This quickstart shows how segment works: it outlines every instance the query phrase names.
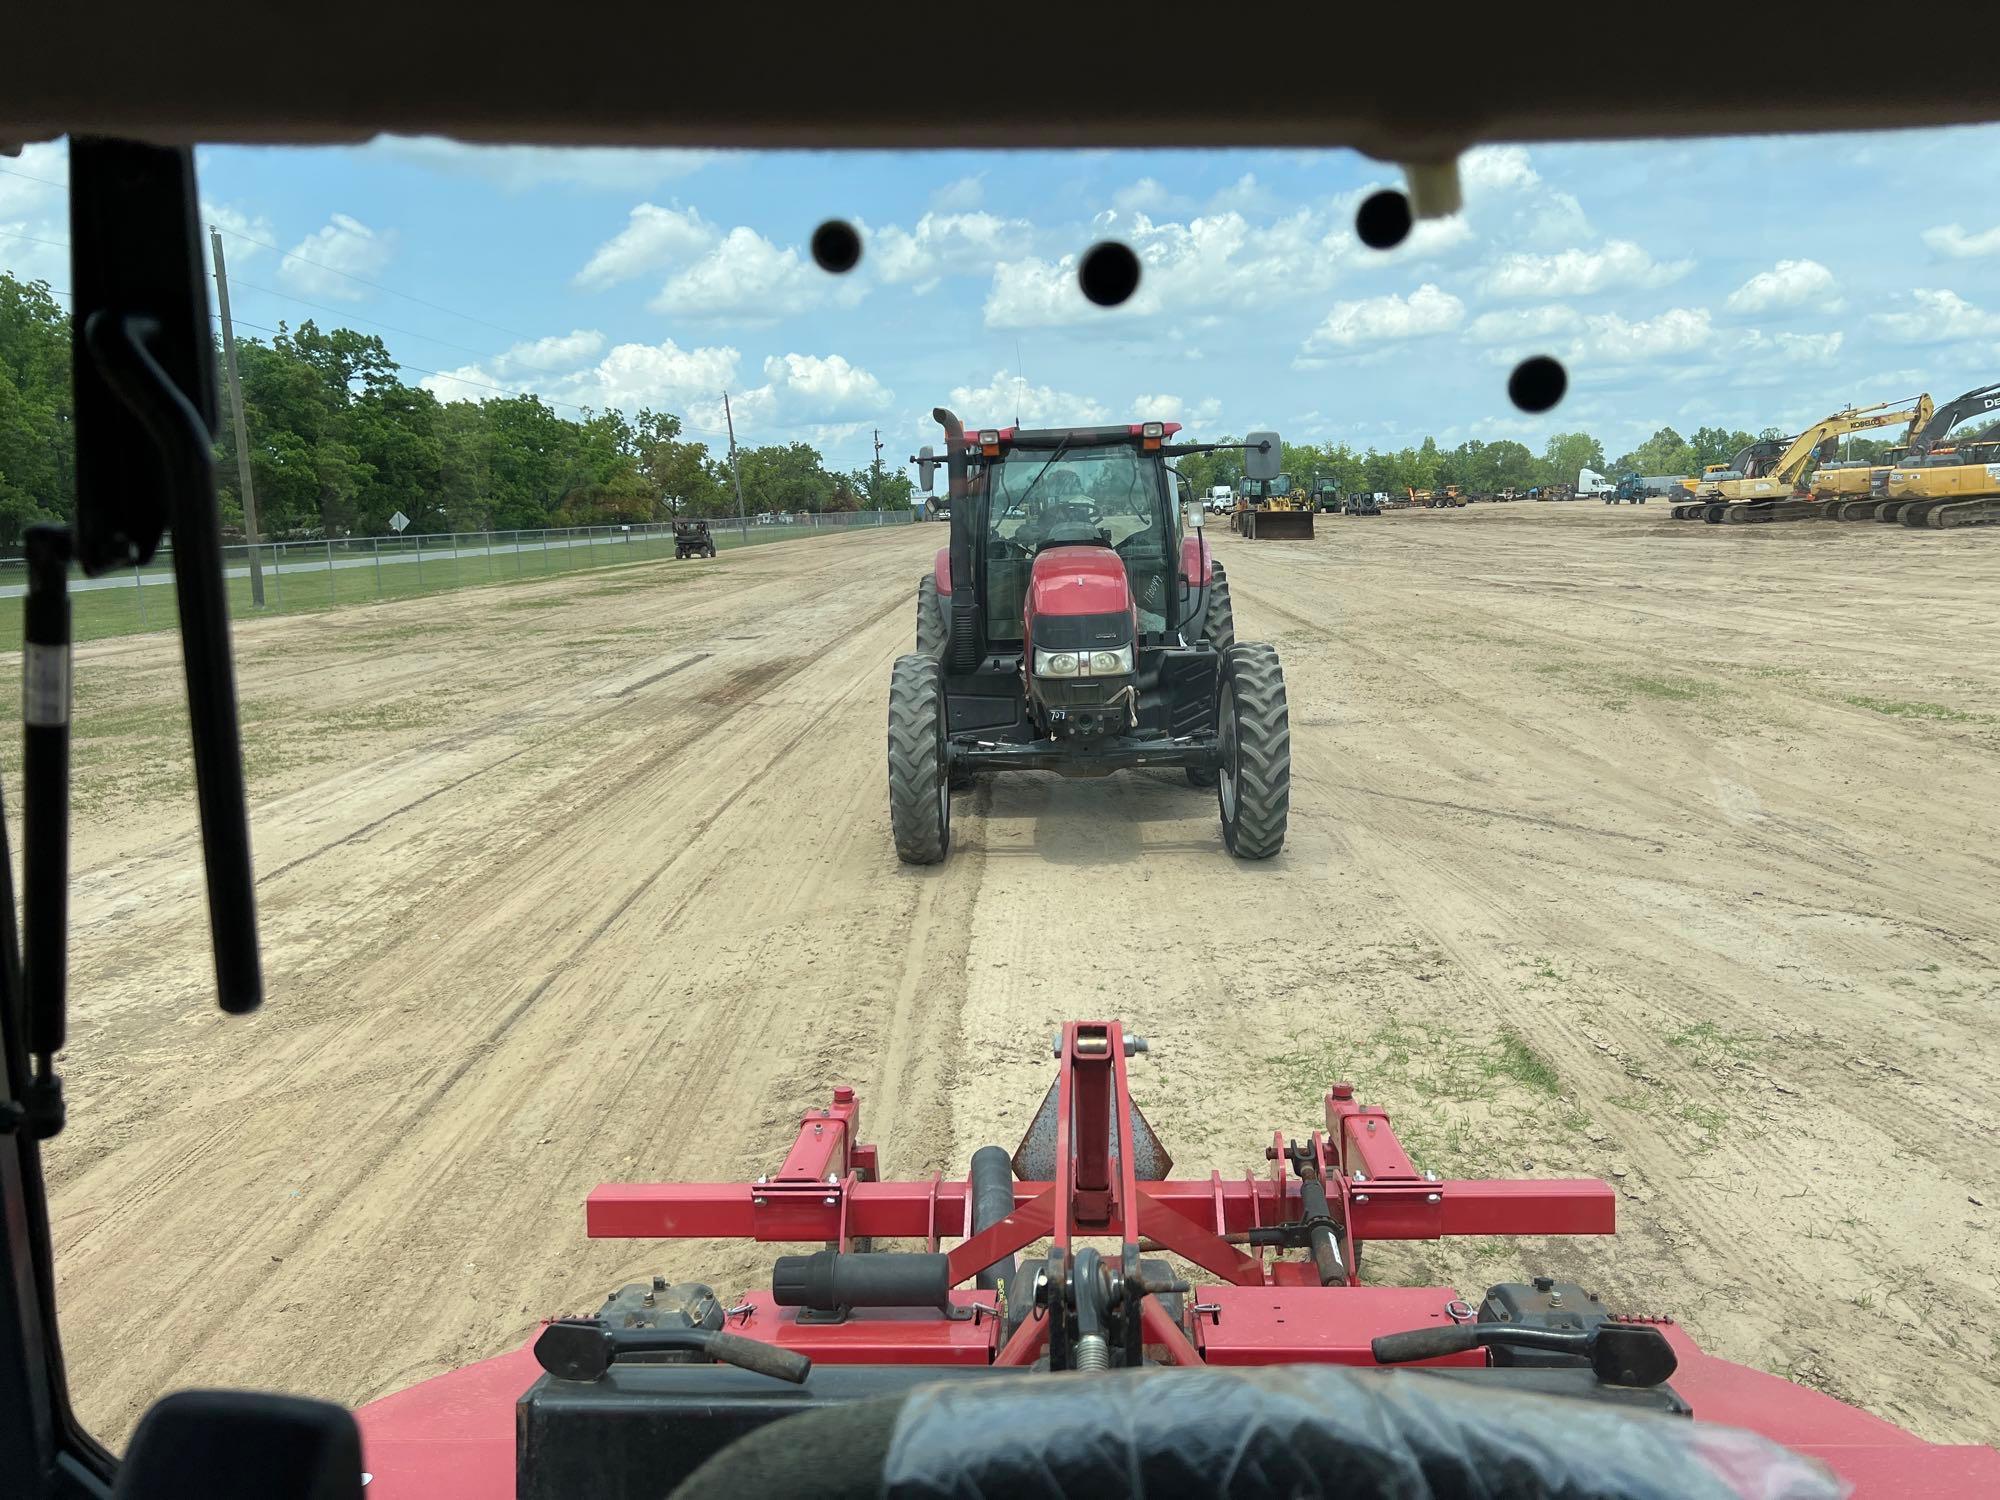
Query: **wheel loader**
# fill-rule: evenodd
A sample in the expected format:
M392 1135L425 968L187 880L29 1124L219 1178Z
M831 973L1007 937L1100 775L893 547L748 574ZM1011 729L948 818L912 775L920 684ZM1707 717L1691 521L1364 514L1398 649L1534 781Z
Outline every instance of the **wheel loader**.
M953 412L933 413L946 435L942 460L925 451L918 459L920 489L929 491L941 460L951 491L951 538L917 586L917 649L894 663L889 694L888 773L891 825L898 856L908 864L938 864L950 851L951 791L988 772L1038 770L1085 778L1133 768L1180 768L1191 786L1216 789L1224 844L1239 859L1269 859L1284 843L1289 808L1290 747L1284 678L1273 647L1237 641L1227 578L1205 539L1202 508L1166 460L1180 454L1239 448L1252 484L1276 484L1282 448L1276 433L1258 433L1241 444L1173 444L1173 421L1049 429L995 428L967 431Z

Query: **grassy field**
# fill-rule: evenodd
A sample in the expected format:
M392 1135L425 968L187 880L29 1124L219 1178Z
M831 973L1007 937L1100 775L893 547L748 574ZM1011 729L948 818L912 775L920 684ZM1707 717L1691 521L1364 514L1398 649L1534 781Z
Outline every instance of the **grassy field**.
M309 553L295 549L286 555L284 571L264 570L264 605L254 605L248 576L227 578L232 619L318 611L350 605L673 557L672 535L635 535L580 544L483 552L474 537L463 540L457 557L442 549L410 559L413 548L397 554L386 540L378 564L299 570ZM82 641L178 628L174 588L158 580L171 575L171 568L157 565L144 569L145 583L128 572L129 587L90 589L72 594L73 638ZM811 536L842 534L847 528L769 525L750 527L747 534L719 527L713 533L718 550ZM23 620L19 600L0 599L0 650L20 650ZM356 555L336 544L335 559L346 564ZM231 549L230 567L241 567L243 548Z

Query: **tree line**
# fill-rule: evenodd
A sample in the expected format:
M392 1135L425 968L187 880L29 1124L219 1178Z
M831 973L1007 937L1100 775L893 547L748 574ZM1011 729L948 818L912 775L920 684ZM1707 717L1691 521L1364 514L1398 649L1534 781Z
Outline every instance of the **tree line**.
M633 419L613 409L567 418L533 394L445 401L426 388L406 384L380 337L307 322L237 345L261 535L275 539L384 534L399 510L421 531L509 530L734 514L737 499L727 456L688 435L679 416L643 408ZM1432 489L1454 483L1476 493L1572 482L1583 467L1608 475L1696 474L1777 428L1756 435L1704 425L1686 437L1667 427L1609 464L1600 441L1584 431L1555 434L1537 455L1521 442L1469 440L1445 449L1432 438L1391 452L1336 442L1284 445L1284 470L1300 483L1331 476L1343 492ZM0 547L16 547L26 525L74 515L69 319L44 282L24 282L0 271ZM914 485L901 466L839 472L811 444L795 442L738 449L745 509L800 512L907 507ZM1226 451L1182 456L1177 466L1199 493L1242 475L1242 454ZM223 421L217 470L226 527L242 530L234 424ZM1888 442L1853 438L1851 456L1879 458Z
M734 514L738 503L727 455L688 435L679 416L643 408L633 419L613 409L567 418L533 394L445 401L426 388L406 384L380 337L306 321L262 341L238 339L237 350L260 535L273 539L386 534L399 510L421 531L513 530ZM74 516L69 320L45 282L23 282L0 271L0 546L17 546L26 525ZM746 510L805 512L908 507L913 485L902 469L838 471L810 443L791 443L738 448ZM224 419L215 457L225 528L242 531L243 514L233 422Z

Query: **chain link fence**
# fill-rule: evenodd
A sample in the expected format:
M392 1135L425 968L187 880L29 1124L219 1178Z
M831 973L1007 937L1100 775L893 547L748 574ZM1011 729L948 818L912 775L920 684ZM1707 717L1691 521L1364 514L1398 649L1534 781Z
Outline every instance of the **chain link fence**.
M675 541L672 523L367 537L225 546L225 571L232 618L313 610L674 556ZM177 625L170 539L150 564L91 579L72 572L71 589L76 640L171 628ZM916 512L907 510L807 513L762 519L708 518L717 549L912 523ZM17 599L26 592L25 565L20 556L0 557L0 599ZM19 608L0 608L0 649L18 649L22 640Z

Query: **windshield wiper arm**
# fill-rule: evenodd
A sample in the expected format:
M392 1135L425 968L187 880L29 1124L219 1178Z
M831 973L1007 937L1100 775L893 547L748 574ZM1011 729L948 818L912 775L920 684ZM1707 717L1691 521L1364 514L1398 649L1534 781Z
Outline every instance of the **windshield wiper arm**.
M1070 443L1069 437L1065 436L1059 442L1029 484L1016 501L1015 505L1024 505L1051 465L1067 451Z

